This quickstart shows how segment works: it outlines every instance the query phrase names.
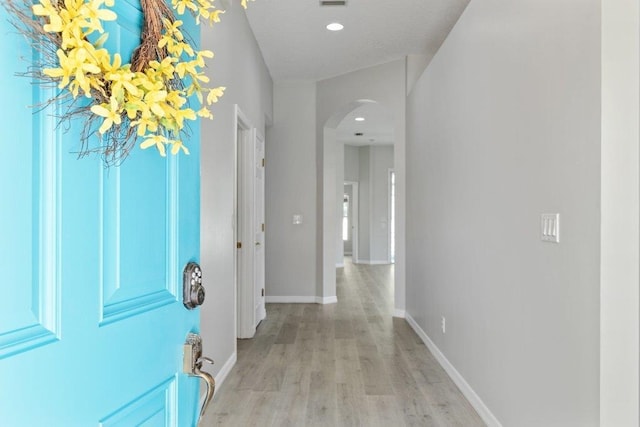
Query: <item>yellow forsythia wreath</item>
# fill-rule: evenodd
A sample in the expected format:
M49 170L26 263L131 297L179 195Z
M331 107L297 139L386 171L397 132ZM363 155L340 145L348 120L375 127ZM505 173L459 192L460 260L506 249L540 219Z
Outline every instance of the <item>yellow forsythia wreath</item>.
M139 137L141 148L156 147L161 155L165 157L167 146L172 154L190 153L182 140L186 123L200 117L212 119L212 114L208 107L224 94L225 87L206 87L210 80L204 73L205 59L214 57L210 50L196 50L182 30L183 21L175 19L174 11L178 16L188 12L194 16L197 24L202 20L212 24L219 21L222 10L216 9L212 0L171 0L170 7L162 0L141 0L144 21L140 45L133 54L130 62L124 63L119 53L112 53L103 46L109 35L104 31L103 22L117 20L117 15L112 9L115 0L36 0L35 4L28 0L7 0L7 10L16 18L15 27L24 34L39 54L30 71L24 74L33 77L41 83L54 83L62 91L47 103L52 103L71 96L67 108L61 119L83 116L86 120L81 135L83 154L96 151L102 154L108 164L122 162ZM90 146L89 140L98 131L102 145L97 149ZM199 108L191 108L189 99L196 96ZM242 6L246 8L246 0L241 0Z

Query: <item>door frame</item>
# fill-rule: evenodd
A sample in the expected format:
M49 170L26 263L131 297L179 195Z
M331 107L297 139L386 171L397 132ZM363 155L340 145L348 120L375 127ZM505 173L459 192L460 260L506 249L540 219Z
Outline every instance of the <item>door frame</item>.
M395 179L395 172L394 168L389 168L388 171L388 215L387 219L388 239L388 243L387 247L388 253L388 260L389 264L395 263L395 214L394 210L395 204L394 196L396 188L394 188L394 184L392 184L392 174ZM392 258L392 248L394 248L393 252L394 256Z
M253 238L253 187L254 183L253 172L254 143L256 135L255 129L236 103L235 107L234 142L234 209L233 219L234 229L234 293L235 299L234 303L236 324L235 329L237 338L252 338L255 333L255 323L253 265Z
M254 309L254 320L255 328L257 328L260 322L266 319L266 254L265 235L266 231L264 227L266 220L266 164L264 160L266 156L266 142L264 137L261 133L254 129L253 136L253 172L258 168L262 168L262 220L258 219L258 211L255 199L258 189L256 184L257 179L254 173L253 177L254 187L252 211L252 216L253 220L252 224L253 236L257 233L261 233L260 241L255 241L255 245L262 244L262 273L259 272L257 256L253 256L253 263L252 267L254 282L253 281ZM256 151L258 144L262 144L262 154L260 158L256 157ZM261 280L258 279L258 273L262 274ZM255 246L251 246L254 248L255 255Z
M359 238L359 183L356 181L344 181L344 186L350 185L352 188L351 204L352 206L351 212L352 222L352 263L359 263L359 246L358 244Z

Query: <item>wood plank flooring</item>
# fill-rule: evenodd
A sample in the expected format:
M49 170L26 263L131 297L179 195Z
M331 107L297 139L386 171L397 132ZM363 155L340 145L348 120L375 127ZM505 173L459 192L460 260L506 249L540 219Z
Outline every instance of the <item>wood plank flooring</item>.
M404 319L393 318L393 266L374 266L354 265L347 258L344 269L338 270L338 303L331 305L301 304L267 304L267 318L259 327L254 339L238 341L238 362L218 392L201 425L206 426L385 426L485 426L477 414Z

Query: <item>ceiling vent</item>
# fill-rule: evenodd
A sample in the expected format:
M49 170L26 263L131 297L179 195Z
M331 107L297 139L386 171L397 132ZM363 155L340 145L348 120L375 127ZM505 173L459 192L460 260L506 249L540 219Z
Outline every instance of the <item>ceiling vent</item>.
M346 6L346 0L320 0L320 6Z

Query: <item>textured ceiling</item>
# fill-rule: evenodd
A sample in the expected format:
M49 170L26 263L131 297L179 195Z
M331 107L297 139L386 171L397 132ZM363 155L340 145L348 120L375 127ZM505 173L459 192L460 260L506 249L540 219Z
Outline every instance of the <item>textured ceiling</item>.
M433 56L470 0L347 0L347 6L320 6L319 0L257 0L249 4L247 15L268 67L274 80L295 79L305 79L320 80L401 58L408 54L420 54ZM325 29L327 24L336 21L346 26L343 31L331 32Z

